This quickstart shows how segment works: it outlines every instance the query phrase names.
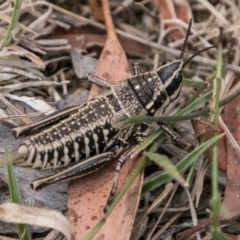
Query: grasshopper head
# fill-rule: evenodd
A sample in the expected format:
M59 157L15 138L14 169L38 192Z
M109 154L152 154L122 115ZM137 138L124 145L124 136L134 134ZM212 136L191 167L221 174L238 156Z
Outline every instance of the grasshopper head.
M182 74L183 62L180 58L180 60L171 61L167 60L168 61L163 62L163 66L162 66L156 71L163 84L164 88L166 91L171 101L175 100L178 96L181 90L182 86L182 78L183 80Z
M163 62L162 66L157 69L156 71L160 79L163 84L166 91L171 101L175 100L178 97L182 87L183 76L182 75L182 71L186 64L196 56L203 52L215 47L216 46L213 46L207 47L201 50L194 54L185 61L186 62L183 61L184 55L185 50L190 32L191 28L192 20L190 20L186 34L184 42L179 59L174 61L170 61L168 60Z
M186 34L181 52L179 59L172 62L168 60L163 62L162 66L156 71L161 80L168 95L170 100L171 101L175 100L179 95L182 87L182 81L183 79L182 72L184 65L183 61L184 55L185 50L190 32L192 23L192 22L191 18L190 20Z

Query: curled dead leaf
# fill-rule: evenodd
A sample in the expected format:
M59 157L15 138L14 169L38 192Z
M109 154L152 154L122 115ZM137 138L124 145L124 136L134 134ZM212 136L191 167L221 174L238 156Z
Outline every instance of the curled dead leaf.
M211 132L215 132L219 130L212 124L208 122L197 119L191 119L191 121L195 134L196 137L200 137L201 135Z
M51 210L42 208L31 207L27 206L23 206L13 203L5 203L0 205L0 220L5 222L16 223L24 223L34 225L42 226L47 228L51 228L55 229L64 234L65 237L69 240L71 239L71 234L70 225L68 219L64 216L63 216L61 212L55 210Z
M196 137L198 138L199 142L204 141L206 141L214 137L215 132L217 132L220 134L224 132L222 129L216 129L216 128L213 124L197 119L192 119L191 121L193 128L195 132ZM226 138L224 137L218 141L218 165L220 170L226 171L227 164L226 159L227 155L226 150ZM213 153L212 148L209 148L204 154L204 155L209 162L212 162L212 155Z

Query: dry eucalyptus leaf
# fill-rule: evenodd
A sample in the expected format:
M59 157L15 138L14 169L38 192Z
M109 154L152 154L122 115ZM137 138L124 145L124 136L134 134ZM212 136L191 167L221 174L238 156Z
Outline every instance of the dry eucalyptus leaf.
M69 217L72 227L73 237L76 239L83 239L92 228L100 221L103 216L103 208L107 201L113 183L114 169L116 165L116 160L111 162L105 168L83 178L71 181L69 185L69 194L68 199ZM108 240L125 240L130 238L136 213L138 206L143 178L143 174L140 174L135 180L120 202L105 222L103 226L94 238L94 239L98 239L104 236L104 239ZM125 53L116 36L113 29L108 29L108 37L98 63L95 75L109 83L113 84L119 81L124 80L131 76L129 69L128 62ZM118 192L127 180L141 160L140 157L136 159L131 159L122 167L120 174L117 191ZM93 98L102 92L102 89L93 84L90 94L90 98ZM121 234L119 234L119 229L121 229Z
M223 202L225 209L227 209L230 218L235 217L240 215L240 207L239 192L240 182L239 178L240 172L240 163L239 152L230 142L228 138L226 141L226 161L227 167L226 165L227 175L227 182ZM224 107L224 118L227 125L232 135L236 141L239 146L240 144L240 108L238 107L240 103L240 97L238 97ZM222 216L225 217L227 216Z

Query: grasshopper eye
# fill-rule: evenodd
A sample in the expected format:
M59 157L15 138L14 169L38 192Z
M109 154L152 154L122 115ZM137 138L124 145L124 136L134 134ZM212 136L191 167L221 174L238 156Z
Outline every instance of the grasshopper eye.
M166 60L162 62L162 66L167 64L171 62L170 60Z

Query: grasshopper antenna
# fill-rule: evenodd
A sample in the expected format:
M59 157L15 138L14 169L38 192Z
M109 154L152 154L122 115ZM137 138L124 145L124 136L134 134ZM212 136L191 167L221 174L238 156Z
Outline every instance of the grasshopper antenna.
M184 57L185 51L187 44L188 40L191 30L192 23L192 19L190 19L188 27L184 41L183 45L179 59L183 59ZM190 57L184 62L183 67L183 69L185 65L189 62L196 56L205 51L207 51L212 48L217 48L214 46L210 46L208 47L207 47L203 49L202 49L194 54Z
M216 46L210 46L208 47L207 47L203 49L200 50L194 54L190 57L184 62L183 67L183 69L185 65L189 62L196 56L203 52L210 50L208 49L216 48Z
M179 59L183 59L184 55L188 40L191 30L192 23L192 19L190 19L188 27L184 41L183 45Z

